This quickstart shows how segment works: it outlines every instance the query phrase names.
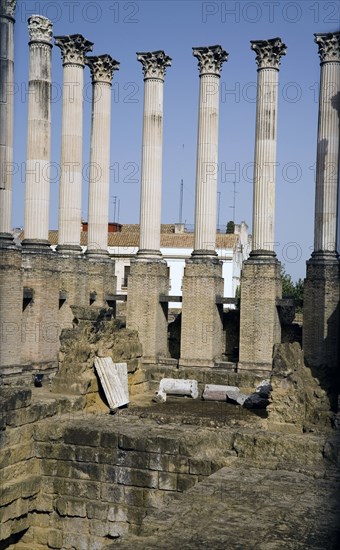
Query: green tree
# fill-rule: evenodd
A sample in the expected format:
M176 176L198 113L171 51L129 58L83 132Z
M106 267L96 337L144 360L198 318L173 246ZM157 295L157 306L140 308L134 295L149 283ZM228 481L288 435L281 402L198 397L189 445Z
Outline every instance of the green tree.
M235 225L234 221L230 220L231 221L228 221L226 228L226 233L229 234L234 234L235 229Z
M281 268L282 286L282 294L283 298L294 298L296 305L296 311L301 313L302 309L303 299L304 283L303 279L299 278L297 282L293 282L292 278L285 270L285 268L282 264Z

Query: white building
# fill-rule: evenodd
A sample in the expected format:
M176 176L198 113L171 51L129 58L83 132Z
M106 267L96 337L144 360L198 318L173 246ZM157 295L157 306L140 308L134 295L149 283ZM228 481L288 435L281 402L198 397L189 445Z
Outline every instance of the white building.
M216 238L218 256L223 263L224 297L235 297L236 290L240 284L242 262L248 257L250 250L250 237L248 233L248 226L244 221L236 225L233 234L217 233ZM194 234L185 230L184 224L162 224L161 229L161 251L170 269L170 283L169 294L175 296L182 296L182 280L186 259L190 257L193 250ZM121 226L121 231L109 233L108 246L109 253L115 261L115 271L117 278L117 294L125 294L127 290L127 281L131 260L138 251L139 241L139 224L126 224ZM180 308L182 303L172 302L168 306Z

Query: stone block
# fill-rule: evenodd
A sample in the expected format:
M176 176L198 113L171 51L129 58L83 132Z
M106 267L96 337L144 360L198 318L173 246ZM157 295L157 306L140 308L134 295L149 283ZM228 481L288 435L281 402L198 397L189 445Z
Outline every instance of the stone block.
M211 474L211 462L208 460L190 459L189 462L190 466L189 467L190 474L194 474L206 476Z
M121 466L137 468L144 469L149 469L149 453L141 451L137 452L133 451L127 451L119 449L117 453L116 464Z
M185 473L189 473L189 460L187 457L177 456L169 456L169 460L168 469L169 472Z
M95 447L100 444L100 437L101 435L99 431L88 426L81 425L76 427L67 427L64 432L64 442L67 444Z
M158 472L156 471L141 470L130 468L117 467L117 484L141 487L158 488Z
M105 482L116 483L117 481L118 476L117 475L118 467L114 466L106 465L104 465L102 478L101 480Z
M94 519L90 521L89 528L90 534L96 537L106 537L109 533L109 522L100 520L99 520Z
M87 517L90 519L107 520L108 510L108 506L106 503L98 502L87 502L86 507L87 513Z
M47 543L49 548L55 549L57 550L62 549L63 543L63 541L62 532L58 530L54 529L50 529L48 533Z
M182 492L184 492L188 490L194 486L198 481L198 477L196 475L182 474L178 474L177 483L177 491Z
M67 505L67 516L85 518L87 515L86 505L86 501L83 500L85 499L72 498L68 498Z
M177 489L177 473L159 472L159 481L158 486L160 490L169 491L176 491Z
M89 462L93 463L100 462L99 458L100 458L101 449L96 448L79 446L77 445L74 449L74 460L78 462Z
M124 488L123 486L112 485L111 483L102 483L101 486L101 501L110 502L120 503L125 501Z
M128 521L128 517L126 508L125 508L121 505L117 505L115 506L111 506L109 507L107 519L111 522L124 522Z
M100 446L106 448L112 449L116 449L118 445L118 438L117 433L116 433L112 431L108 432L102 432L100 435Z
M169 469L170 461L172 460L172 456L171 455L156 453L150 453L149 456L149 469L151 470L166 471L172 471Z
M143 506L143 488L131 487L125 486L124 489L125 503L130 506Z

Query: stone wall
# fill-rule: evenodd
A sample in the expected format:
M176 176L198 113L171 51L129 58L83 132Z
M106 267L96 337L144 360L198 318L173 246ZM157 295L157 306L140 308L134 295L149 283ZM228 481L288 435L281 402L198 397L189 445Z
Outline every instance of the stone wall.
M33 516L40 513L44 498L41 494L41 470L37 456L34 435L36 428L39 432L39 420L55 416L73 410L78 410L83 407L83 401L78 398L69 399L63 398L42 400L38 399L32 400L32 390L25 388L16 389L12 388L0 388L1 411L0 424L0 481L1 485L0 506L0 540L2 544L1 548L6 548L26 531L31 525Z
M58 366L59 338L63 328L72 328L74 316L71 306L75 305L86 307L107 307L107 302L116 290L116 279L114 273L114 262L109 259L92 261L85 256L64 256L49 249L43 253L35 250L18 249L0 249L0 315L1 319L0 344L0 378L4 384L13 385L31 384L35 372L55 375Z

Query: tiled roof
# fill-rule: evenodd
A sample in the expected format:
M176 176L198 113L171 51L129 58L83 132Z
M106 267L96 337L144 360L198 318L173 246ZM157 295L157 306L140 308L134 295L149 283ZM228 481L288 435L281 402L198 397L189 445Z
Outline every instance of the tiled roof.
M113 248L118 247L123 248L134 247L139 248L139 224L127 224L124 226L127 230L120 232L108 233L108 246ZM161 248L184 248L193 249L194 243L194 233L173 233L165 229L173 227L175 225L167 224L162 225L161 240ZM216 235L216 249L234 249L240 237L236 234L222 234L220 233ZM58 230L49 230L49 240L52 245L58 245ZM87 246L87 232L81 232L81 245ZM20 241L24 239L24 232L22 231L19 236Z

